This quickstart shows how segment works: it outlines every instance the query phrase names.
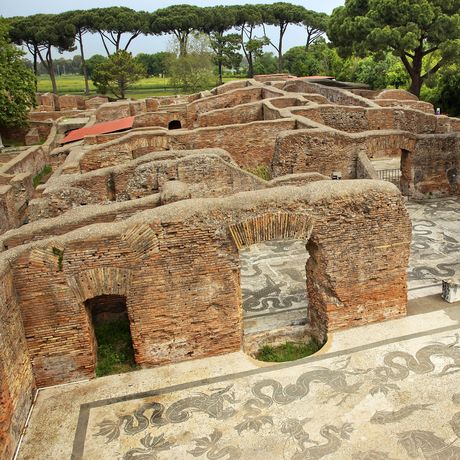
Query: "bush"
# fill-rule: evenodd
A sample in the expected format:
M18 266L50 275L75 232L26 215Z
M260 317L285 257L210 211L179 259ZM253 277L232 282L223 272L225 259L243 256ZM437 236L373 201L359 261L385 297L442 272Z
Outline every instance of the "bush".
M168 73L172 85L176 88L181 88L185 91L190 91L194 92L206 89L216 84L216 77L214 73L214 68L211 53L205 53L193 52L183 56L170 58L168 64Z

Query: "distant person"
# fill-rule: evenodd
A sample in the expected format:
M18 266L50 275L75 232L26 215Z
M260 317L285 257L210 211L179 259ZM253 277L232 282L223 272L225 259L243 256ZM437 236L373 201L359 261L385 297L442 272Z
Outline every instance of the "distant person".
M441 115L441 110L438 106L438 108L436 108L436 115Z

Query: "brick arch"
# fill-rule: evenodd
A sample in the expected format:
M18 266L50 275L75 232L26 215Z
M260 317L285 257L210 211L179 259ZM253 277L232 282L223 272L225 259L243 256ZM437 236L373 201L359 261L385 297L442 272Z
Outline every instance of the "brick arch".
M127 296L132 276L131 270L127 269L108 267L103 267L99 268L91 269L82 272L77 275L69 277L67 279L68 284L78 301L82 303L89 299L106 294Z
M248 246L266 241L284 239L301 239L308 240L311 234L313 227L313 222L312 218L305 214L287 213L280 212L276 213L265 213L238 223L229 226L229 231L237 248L241 249Z

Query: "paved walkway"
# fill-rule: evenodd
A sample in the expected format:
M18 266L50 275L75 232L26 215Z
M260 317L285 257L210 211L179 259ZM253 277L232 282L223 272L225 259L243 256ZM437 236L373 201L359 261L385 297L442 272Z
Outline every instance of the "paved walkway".
M428 205L409 204L408 208L414 220L414 238L410 271L412 298L408 317L330 334L328 342L318 354L295 362L276 365L258 363L241 352L224 356L186 362L42 390L39 394L19 456L23 460L60 459L204 459L327 459L373 460L423 458L436 460L460 458L460 304L449 305L439 298L439 284L444 272L432 273L444 262L444 269L459 270L459 252L455 252L460 238L460 200L431 201ZM296 275L285 273L297 286ZM430 220L435 226L418 226ZM276 256L281 269L286 268ZM251 315L260 313L246 310Z

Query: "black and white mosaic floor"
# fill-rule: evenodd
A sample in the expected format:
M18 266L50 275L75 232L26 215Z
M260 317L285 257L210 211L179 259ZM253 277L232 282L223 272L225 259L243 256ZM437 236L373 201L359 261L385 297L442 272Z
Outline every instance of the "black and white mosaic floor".
M326 354L303 364L282 365L220 377L208 382L201 381L93 403L82 405L72 459L181 459L192 458L215 459L314 459L328 458L360 460L418 458L441 459L460 459L460 393L458 389L460 364L459 330L456 326L446 330L406 337L359 347L330 356Z

